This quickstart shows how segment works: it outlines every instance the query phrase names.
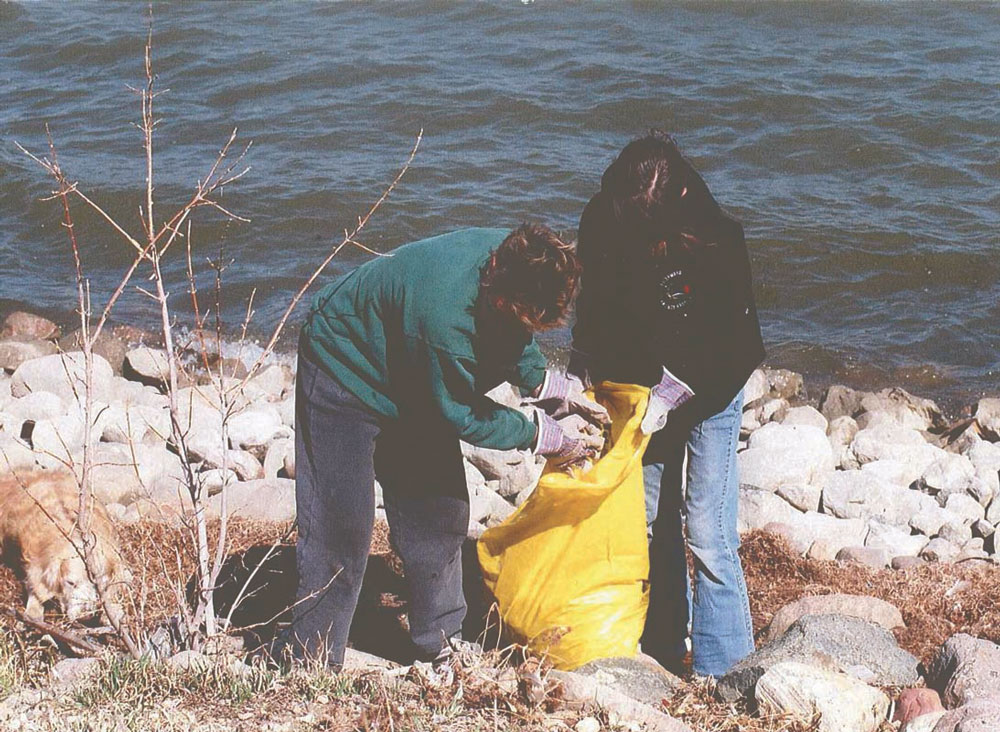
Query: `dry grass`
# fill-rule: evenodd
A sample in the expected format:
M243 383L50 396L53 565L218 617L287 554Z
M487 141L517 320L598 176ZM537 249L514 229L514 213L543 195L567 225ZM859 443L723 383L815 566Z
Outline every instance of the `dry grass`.
M134 661L107 661L100 676L74 697L72 713L87 721L78 729L101 729L113 719L124 729L163 728L249 729L408 730L542 730L571 728L581 714L552 697L531 705L518 690L518 663L493 652L458 669L459 684L443 691L418 674L392 680L373 675L336 675L317 669L280 674L259 669L247 680L221 674L171 673ZM925 662L947 637L959 631L1000 641L1000 611L994 601L1000 588L1000 567L978 563L930 565L902 572L797 558L780 537L757 531L745 537L742 551L756 632L762 631L779 608L803 596L839 592L879 597L900 607L908 627L896 633L901 645ZM190 556L190 538L182 530L150 522L122 528L123 549L132 562L148 562L144 591L147 623L162 622L177 606L173 594L178 577L193 575L193 559L182 561L180 573L154 572L148 547L158 546L160 555L173 557L174 548L188 547L180 556ZM743 707L722 705L713 698L711 683L686 683L664 704L667 711L696 730L707 732L808 732L814 725L788 719L756 717ZM385 622L394 622L406 609L400 595L400 566L389 545L386 526L379 524L372 539L371 585L365 593L374 610L385 610ZM0 640L0 686L10 691L20 683L38 683L40 669L54 657L52 650L27 645L24 634L7 632ZM286 525L234 520L229 527L233 557L266 549L283 536L285 547L295 542ZM15 606L23 601L20 584L8 569L0 569L0 602ZM270 585L269 602L289 602L293 588L286 576L283 585ZM34 663L4 663L2 659L19 652L18 645L34 653ZM385 625L370 630L368 639L386 635ZM133 702L123 705L110 700L129 697ZM260 596L249 603L261 605Z

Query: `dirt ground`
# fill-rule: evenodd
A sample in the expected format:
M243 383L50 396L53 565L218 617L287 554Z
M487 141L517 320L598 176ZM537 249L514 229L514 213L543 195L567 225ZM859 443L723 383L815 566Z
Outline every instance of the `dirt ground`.
M879 597L901 608L907 627L897 632L900 645L925 662L945 639L958 631L1000 642L1000 608L995 601L1000 588L1000 567L982 562L924 566L904 571L881 570L796 557L779 537L757 531L745 537L742 550L756 633L762 631L779 608L803 596L838 592ZM294 535L287 526L236 521L229 527L232 551L219 593L220 614L227 612L237 589L267 552L272 556L256 575L249 598L233 614L234 627L257 626L243 634L250 642L266 641L294 594ZM405 620L405 587L399 562L389 546L387 526L376 526L364 587L352 631L352 644L359 649L402 662L412 660ZM136 574L134 598L149 628L171 616L178 580L189 578L193 567L186 550L189 541L184 531L153 524L142 524L122 529L123 552ZM778 720L760 720L737 708L726 708L712 701L710 686L688 683L664 705L671 714L706 732L774 732L810 729ZM478 588L473 544L466 556L467 592L471 600L467 633L478 633L489 605ZM9 568L0 566L0 605L7 607L23 607L21 584Z

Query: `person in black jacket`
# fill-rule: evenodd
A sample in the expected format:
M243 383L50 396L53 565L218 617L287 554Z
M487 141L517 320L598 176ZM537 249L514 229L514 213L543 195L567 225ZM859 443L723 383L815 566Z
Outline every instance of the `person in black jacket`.
M644 459L647 523L650 537L651 599L642 648L668 668L681 668L690 621L694 673L718 677L753 650L751 616L738 549L737 516L739 483L736 458L745 382L765 356L752 290L750 263L741 224L720 208L705 183L668 134L654 131L628 144L602 176L601 189L589 202L580 221L578 251L584 269L582 290L578 300L570 371L584 378L650 385L652 394L642 429L654 434ZM684 524L694 561L694 592L692 598L684 547Z

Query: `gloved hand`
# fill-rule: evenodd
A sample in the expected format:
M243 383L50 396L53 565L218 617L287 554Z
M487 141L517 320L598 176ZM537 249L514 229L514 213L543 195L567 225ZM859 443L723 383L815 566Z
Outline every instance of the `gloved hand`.
M557 420L557 423L570 438L581 440L591 456L595 457L601 454L604 446L605 438L603 429L579 415L573 414Z
M654 433L665 427L670 412L690 399L695 394L686 384L675 377L664 367L661 381L651 389L647 409L640 426L642 433L648 435Z
M578 377L562 374L553 370L547 370L546 377L535 396L540 407L556 419L572 414L580 415L593 424L602 426L611 424L610 416L606 408L586 396L583 382Z
M535 446L533 450L534 454L545 456L552 464L561 469L568 470L583 463L593 455L581 437L574 437L566 433L559 423L542 411L535 409L534 414L537 430Z

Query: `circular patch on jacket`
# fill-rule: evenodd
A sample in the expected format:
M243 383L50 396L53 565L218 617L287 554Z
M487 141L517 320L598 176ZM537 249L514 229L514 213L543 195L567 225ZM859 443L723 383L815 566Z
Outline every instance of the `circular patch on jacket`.
M690 303L692 296L692 288L686 279L682 270L675 270L662 277L659 284L660 292L660 304L664 309L674 311L685 309Z

